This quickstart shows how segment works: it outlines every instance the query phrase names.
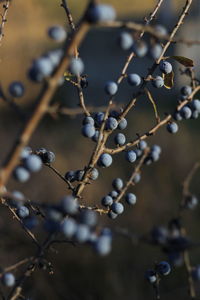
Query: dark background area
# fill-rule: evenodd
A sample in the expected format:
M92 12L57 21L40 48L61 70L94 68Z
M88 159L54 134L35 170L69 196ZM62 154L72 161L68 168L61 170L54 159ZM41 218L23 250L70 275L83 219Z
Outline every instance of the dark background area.
M48 259L52 262L54 274L49 276L48 271L36 270L31 278L26 281L24 295L32 299L100 300L115 299L135 299L139 300L154 299L153 288L144 280L144 272L156 262L168 258L156 247L144 244L134 245L130 240L118 236L114 239L112 253L106 257L99 257L86 245L75 246L66 244L54 246L58 253L50 252ZM162 147L162 154L159 162L143 168L141 181L131 189L137 196L138 200L134 207L127 206L123 215L112 221L106 216L101 217L100 223L114 229L118 227L140 234L148 233L154 225L166 225L170 219L176 216L181 198L181 184L194 163L200 159L200 151L199 132L200 120L180 121L178 134L172 136L163 128L148 140L149 145L158 144ZM6 93L8 84L14 80L22 80L26 87L25 97L16 101L25 111L30 112L35 98L41 89L41 85L31 83L27 78L27 70L32 60L46 51L62 46L49 40L46 34L48 26L56 24L65 25L66 17L60 5L60 1L30 1L15 0L9 10L4 37L0 51L0 73L1 83ZM119 49L116 42L120 29L93 29L87 36L80 49L80 55L84 62L89 85L84 93L87 105L94 106L107 105L108 98L103 89L106 80L117 80L128 53ZM81 136L81 124L83 116L61 116L55 119L48 115L41 121L29 144L34 150L41 147L47 148L56 154L55 166L63 175L69 170L82 169L87 163L94 148L95 144ZM0 266L3 268L35 253L35 247L8 211L1 206L0 231ZM61 197L67 193L67 186L48 169L44 167L41 172L34 174L26 184L20 184L11 179L8 186L9 190L20 190L29 198L34 201L57 203ZM109 169L100 169L100 178L85 189L83 203L100 205L101 198L112 189L111 182L116 177L120 177L126 182L134 166L125 161L122 153L113 157L114 163ZM137 133L144 133L156 123L152 106L146 96L141 96L136 106L128 115L128 127L125 131L128 140L134 139ZM1 140L0 157L2 164L21 128L23 123L8 106L1 102L0 115L0 136ZM175 71L175 85L172 90L162 89L158 91L151 88L161 117L167 112L172 112L177 103L181 84L189 83L189 79L179 74L180 65L172 61ZM172 269L172 273L161 282L161 294L163 300L174 299L188 299L187 290L187 275L184 266ZM116 7L119 19L126 19L140 21L152 11L156 1L133 1L127 0L121 2L114 0L109 2ZM57 90L52 102L61 102L67 107L77 107L78 95L74 87L66 82ZM180 31L179 37L185 37L190 39L199 37L198 22L198 1L194 1L193 10ZM200 241L199 221L200 207L193 211L189 211L184 216L184 223L191 238L195 241ZM171 1L171 13L162 10L156 22L165 24L170 31L182 8L183 1ZM135 58L129 66L128 72L137 72L143 77L154 61L148 57L142 59ZM182 44L169 49L167 56L173 53L187 56L197 62L199 48L195 47L188 48ZM117 103L126 103L136 89L131 88L124 79L116 99ZM86 1L68 1L76 21L86 5ZM197 173L192 183L191 190L200 197L199 180L199 173ZM191 262L195 265L200 262L199 248L191 251ZM41 241L46 234L39 226L35 231ZM195 70L199 71L198 63Z

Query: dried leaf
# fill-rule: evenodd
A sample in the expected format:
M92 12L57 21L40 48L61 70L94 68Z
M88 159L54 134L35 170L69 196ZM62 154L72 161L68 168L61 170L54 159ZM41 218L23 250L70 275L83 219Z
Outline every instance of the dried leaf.
M170 89L173 87L174 83L174 72L172 71L171 73L167 74L163 74L164 84L165 88Z
M191 59L181 56L173 56L169 57L172 58L179 62L181 64L185 66L186 67L193 67L194 65L193 59L192 61Z

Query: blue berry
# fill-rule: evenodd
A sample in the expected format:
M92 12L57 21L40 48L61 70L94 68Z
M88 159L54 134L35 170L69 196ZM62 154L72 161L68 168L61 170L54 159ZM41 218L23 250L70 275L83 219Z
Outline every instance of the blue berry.
M171 268L168 262L164 261L163 261L159 263L156 267L157 272L161 275L167 275L171 272Z
M181 117L180 111L176 111L173 115L174 120L179 121L183 120L182 119L182 115Z
M30 174L28 170L23 167L19 166L14 170L14 176L17 181L22 182L22 183L27 181L30 177Z
M125 199L128 204L133 205L136 203L136 195L132 193L128 193L127 195L126 193Z
M94 126L94 122L95 123L93 118L90 116L86 116L83 120L82 124L84 125L89 124L93 126Z
M100 166L105 167L109 167L112 163L112 156L110 154L104 153L102 154L101 155L98 162Z
M172 65L168 62L164 60L162 60L159 65L159 67L162 73L167 74L171 73L172 71Z
M147 54L148 50L147 44L143 41L139 41L135 42L133 46L133 50L137 57L141 57L140 58L145 56Z
M190 119L192 115L192 111L191 110L188 106L185 106L181 108L180 113L183 119Z
M98 218L97 213L95 211L87 209L85 209L81 211L80 216L80 223L82 223L91 227L95 226L97 224Z
M121 133L117 133L114 139L116 145L120 145L121 146L125 144L126 140L126 139L125 135Z
M100 127L104 119L104 113L103 112L99 112L97 113L96 113L94 117L96 124L96 126Z
M139 182L141 180L141 176L140 173L136 173L133 179L133 181L135 184Z
M162 36L166 36L168 34L167 30L163 25L159 24L157 24L157 26L156 24L154 28L156 32L157 33Z
M160 154L161 154L161 150L162 151L160 146L158 145L153 145L151 149L153 151L155 151L159 153Z
M20 206L17 211L17 215L21 218L25 218L25 217L29 216L29 209L25 206Z
M95 128L94 126L90 124L87 124L82 127L82 132L83 136L90 138L92 138L95 134Z
M122 118L119 123L118 125L118 129L123 130L127 127L127 120L124 118Z
M136 161L137 157L137 156L134 150L130 150L125 153L125 157L127 161L132 163Z
M96 130L94 136L93 135L92 139L94 142L98 142L99 136L100 135L100 140L102 140L103 136L102 132L101 135L100 134L100 133L99 130Z
M133 73L134 74L129 74L127 78L129 84L133 86L138 86L140 85L142 80L141 81L141 77L137 74Z
M85 173L84 170L77 170L75 173L75 180L80 181L82 181L84 174Z
M82 74L84 70L84 64L81 58L72 58L69 65L69 69L72 74L78 76Z
M34 154L32 154L28 156L24 161L24 165L27 170L31 172L38 172L42 167L42 161L40 157Z
M62 57L63 57L64 51L63 53L63 49L57 49L47 52L46 57L50 59L51 63L54 68L58 66L60 62Z
M37 156L38 154L41 159L43 163L51 164L52 163L55 161L55 154L51 151L45 150L47 149L41 148L43 149L38 149L37 152Z
M6 287L10 287L14 286L15 282L15 277L12 273L8 272L6 273L4 273L1 280L2 280L3 285L8 286Z
M189 209L193 209L197 206L199 201L198 202L198 198L194 195L190 195L186 198L185 207Z
M191 119L197 119L199 116L199 112L196 110L195 109L192 113Z
M23 221L24 226L30 230L34 229L38 224L38 220L37 218L33 216L31 216L24 218Z
M168 123L167 126L167 130L169 133L173 133L173 134L177 132L178 130L178 125L174 122L170 123Z
M98 170L95 168L94 167L90 173L90 179L92 180L96 180L98 178L99 174Z
M108 196L103 197L101 201L101 204L106 207L111 206L113 202L113 198L111 196L107 195Z
M48 33L49 37L58 42L61 42L65 40L67 36L66 30L61 26L57 25L58 26L53 26L48 29Z
M9 92L11 96L16 98L21 97L25 94L24 93L25 89L24 86L21 82L15 81L13 82L9 85Z
M98 238L95 242L94 246L96 251L99 255L104 256L110 253L111 249L111 238L107 236L101 235L103 236L98 237Z
M71 182L75 181L76 179L76 171L71 171L73 170L69 171L66 173L64 177L65 177L65 179Z
M105 86L105 91L108 95L112 96L116 94L118 89L118 87L117 83L116 83L112 81L108 81Z
M27 157L31 154L32 150L30 147L25 147L22 151L20 155L20 158L23 159Z
M106 122L106 129L108 130L112 130L116 129L118 125L118 121L114 118L113 117L109 117Z
M160 154L156 151L151 151L150 155L149 155L152 161L155 162L159 160L160 156Z
M75 233L77 229L77 224L74 219L70 218L68 218L64 220L61 225L60 229L62 233L67 237L65 238L71 238Z
M158 227L154 227L151 232L152 241L156 244L161 244L161 245L166 243L168 238L168 230L164 227L160 226Z
M145 278L151 283L155 283L157 279L156 272L154 270L150 269L148 269L145 274Z
M180 91L182 95L187 97L188 96L192 93L192 89L191 86L185 85L187 86L183 86Z
M61 201L61 210L64 211L62 212L66 214L70 214L72 215L77 213L78 211L78 203L77 199L70 195L63 197Z
M111 219L116 219L118 215L119 214L117 214L110 210L108 213L108 217Z
M77 226L76 231L74 235L74 237L77 242L82 243L86 242L89 238L90 234L90 231L88 226L84 224L80 224L78 225Z
M118 191L120 191L123 187L123 182L121 178L117 178L113 180L112 184L113 188L117 190Z
M35 61L33 65L33 66L36 70L39 73L37 74L41 74L42 77L50 76L53 70L53 67L51 61L48 57L41 57Z
M156 76L152 81L152 83L153 87L158 88L160 88L164 86L164 81L162 77L158 76Z
M107 21L113 21L116 17L116 13L114 9L111 5L103 4L92 4L89 8L86 14L86 18L88 22L95 23Z
M137 148L133 151L135 151L137 158L141 157L141 156L143 153L143 151Z
M159 44L155 44L152 46L151 47L149 51L149 53L154 60L157 60L160 56L162 52L163 49L161 45Z
M114 202L111 206L111 210L116 214L118 215L123 213L124 209L124 207L122 203L118 202Z
M111 197L114 199L118 197L118 192L114 190L110 192L109 195Z
M133 39L132 35L130 33L126 32L122 32L119 37L118 40L119 46L120 46L122 50L128 50L132 47L134 42Z
M200 114L200 100L196 99L195 99L193 100L192 100L190 104L192 109L195 110L197 110Z
M146 149L147 145L147 142L143 140L142 140L138 143L138 147L141 151L142 150Z

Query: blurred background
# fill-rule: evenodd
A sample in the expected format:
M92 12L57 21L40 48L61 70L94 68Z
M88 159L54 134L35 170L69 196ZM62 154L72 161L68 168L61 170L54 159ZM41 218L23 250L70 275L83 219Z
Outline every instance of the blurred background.
M115 237L113 244L113 250L108 257L98 257L88 246L56 245L57 253L50 253L48 257L52 263L54 272L51 276L47 271L37 270L25 285L24 296L30 299L69 300L118 299L154 299L153 289L144 278L144 272L156 262L168 258L156 247L143 244L135 246L127 238ZM126 206L125 214L112 221L106 216L101 217L100 224L114 228L125 228L134 233L143 234L149 232L154 225L166 225L170 219L176 216L181 198L181 184L194 163L200 160L200 151L199 132L200 120L180 121L178 134L170 135L164 127L154 136L149 138L148 145L159 144L162 148L162 155L158 162L142 169L142 180L131 190L137 195L138 200L136 205L130 208ZM33 59L49 50L61 47L61 45L51 41L47 35L48 26L58 24L67 26L66 16L58 0L17 0L11 2L5 27L5 33L0 50L0 74L1 84L6 95L9 83L15 80L20 80L25 84L26 90L24 97L16 101L27 113L31 112L34 101L41 89L41 85L33 83L27 78L27 71ZM84 62L89 85L84 91L86 105L95 106L107 105L108 99L104 92L104 85L107 80L116 80L129 53L120 49L116 42L121 29L98 29L90 30L80 49L80 55ZM82 169L87 163L94 148L94 143L81 136L81 123L84 116L58 116L57 118L47 115L42 121L33 136L29 144L34 150L43 146L56 154L55 167L63 174L70 170ZM35 253L35 246L31 243L23 230L17 225L17 221L2 206L0 222L0 266L3 268ZM56 204L61 197L67 193L66 185L48 169L44 167L42 171L32 176L28 183L20 184L11 179L8 186L10 190L21 190L30 200ZM88 204L100 205L101 198L112 190L112 180L116 177L120 177L126 182L133 169L133 165L125 161L123 153L113 157L114 162L111 168L100 170L100 178L84 191L84 201ZM137 133L144 133L156 123L152 106L146 97L142 95L133 111L128 114L128 126L125 132L127 140L135 139ZM0 111L0 133L1 139L0 156L2 164L23 125L23 121L8 107L2 101ZM156 91L150 87L161 117L167 112L172 112L177 102L181 85L190 83L188 77L179 75L180 65L172 61L175 72L175 86L170 90L163 89ZM110 3L116 8L118 19L142 22L143 18L149 15L156 3L155 0L142 1L136 0L126 0L122 1L112 0L104 2ZM161 282L161 295L163 300L174 299L188 299L187 290L187 280L185 267L173 268L173 272ZM157 19L153 24L163 24L170 31L173 27L185 1L165 0ZM189 39L199 39L200 8L199 1L195 0L189 15L177 36ZM66 81L57 91L52 101L60 103L67 107L77 107L78 101L77 90ZM200 241L200 208L184 214L184 223L191 238L196 241ZM199 73L199 48L195 46L190 47L180 44L170 48L166 55L183 55L194 60L197 76ZM144 58L135 58L129 66L128 72L145 76L148 67L152 66L153 60L148 55ZM130 99L134 89L124 80L116 97L116 103L125 103ZM88 1L70 0L68 3L75 21L77 23ZM199 180L198 172L192 183L192 191L200 197ZM196 249L190 252L193 265L200 263L200 252ZM46 233L39 233L39 229L34 232L42 240ZM143 38L148 41L148 35Z

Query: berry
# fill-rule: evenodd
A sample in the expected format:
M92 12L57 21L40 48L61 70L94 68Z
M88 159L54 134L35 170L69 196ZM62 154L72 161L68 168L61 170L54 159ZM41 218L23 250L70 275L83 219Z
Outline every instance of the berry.
M15 278L13 274L8 272L9 273L4 273L2 277L2 281L3 285L8 286L6 287L10 287L14 286L15 282Z
M50 59L47 57L41 57L35 61L33 65L33 66L39 75L40 73L42 77L50 76L53 70L53 66Z
M127 151L125 154L125 157L127 161L132 163L136 161L137 157L137 156L134 150L129 150L131 151Z
M164 36L168 34L167 30L163 25L157 24L157 26L156 24L154 28L156 32L157 33L161 36Z
M124 207L122 203L118 202L114 202L111 206L111 210L116 214L118 215L123 213L124 209Z
M111 219L116 219L118 215L119 214L114 213L113 211L109 211L108 213L108 217Z
M161 244L161 245L166 243L167 242L168 234L168 230L164 227L160 226L158 227L154 227L151 232L151 236L154 243L157 244Z
M46 56L49 60L50 58L51 63L54 68L58 66L60 62L62 57L63 57L64 51L63 53L63 49L57 49L47 52Z
M124 130L127 126L127 120L124 118L122 118L119 123L118 125L118 129L120 130Z
M192 111L191 110L188 106L185 106L181 108L180 113L182 118L185 119L190 119L192 115Z
M191 196L186 197L185 207L189 209L193 209L197 206L198 202L198 198L194 195L189 195Z
M183 120L182 119L182 115L181 117L180 111L176 111L173 115L174 120L179 121Z
M37 153L41 159L43 163L51 164L51 163L55 161L55 154L51 151L49 151L43 148L44 149L41 149L37 150Z
M77 199L70 195L66 196L61 199L61 209L64 214L70 214L72 215L77 213L78 211L78 203Z
M141 179L141 175L138 173L136 173L133 179L133 181L135 184L139 182Z
M96 126L100 127L103 121L104 117L104 113L103 112L100 112L96 113L94 117L96 124Z
M70 182L72 182L76 180L76 172L74 171L68 171L65 175L64 177L66 177L64 178Z
M178 125L174 122L170 123L168 123L167 126L167 130L169 133L173 133L173 134L177 132L178 130Z
M113 198L111 196L107 195L108 196L103 197L101 201L101 204L106 207L111 206L113 202Z
M21 97L25 94L24 93L25 89L24 86L21 82L15 81L10 84L8 90L9 88L9 92L11 96L16 98Z
M109 167L112 163L112 156L110 154L104 153L102 154L101 155L98 162L100 166L105 167Z
M155 60L159 58L161 54L163 49L161 45L159 44L155 44L150 48L149 52L150 56Z
M172 71L172 65L168 62L164 60L162 60L159 65L159 67L162 73L167 74L171 73Z
M135 194L131 193L127 193L129 194L126 194L125 199L128 204L133 205L136 203L136 198Z
M164 86L164 81L162 77L158 76L156 76L152 81L152 83L153 87L158 88L160 88Z
M25 206L20 206L17 211L17 215L21 218L25 218L25 217L29 216L29 209Z
M147 270L145 274L145 278L151 283L155 283L157 279L156 274L156 272L154 270L150 269L148 270Z
M103 235L99 237L98 238L95 242L94 246L96 251L99 255L104 256L110 253L111 249L111 238L108 236Z
M61 42L65 40L67 36L66 30L61 26L60 26L56 25L58 26L53 26L48 29L48 33L49 37L58 42Z
M105 86L105 91L108 95L112 96L116 94L118 89L118 87L117 83L116 83L112 81L108 81Z
M94 122L95 123L93 118L90 116L86 116L83 120L82 124L84 125L89 124L93 126L94 126Z
M141 77L137 74L136 74L132 73L134 74L129 74L127 78L129 84L133 86L138 86L140 85L142 80L141 81Z
M74 235L76 241L80 243L84 243L85 242L89 239L90 233L89 227L87 225L83 224L78 224L80 225L77 225L76 231Z
M192 93L192 89L191 86L185 85L187 86L183 86L180 91L182 95L187 97L188 96Z
M94 136L93 135L92 139L94 142L98 142L99 137L100 133L98 130L96 130ZM100 140L102 140L103 136L103 135L101 132Z
M160 154L161 154L161 150L162 151L160 146L158 145L153 145L151 149L153 151L155 151L159 153Z
M95 134L95 128L94 126L90 124L87 124L82 127L82 132L83 136L90 138L92 138Z
M138 143L138 147L140 150L144 150L147 146L147 142L143 140L142 140Z
M84 64L81 58L72 58L69 65L69 69L72 74L78 76L83 73L84 68Z
M24 218L23 221L24 226L30 230L34 229L38 224L38 220L37 218L33 216L31 216Z
M98 218L97 217L97 213L95 211L87 209L85 209L81 211L80 218L80 223L87 225L91 227L95 226L97 223Z
M62 233L67 237L65 238L71 238L75 233L77 229L77 223L73 220L75 219L70 218L68 218L64 220L61 225L60 229Z
M106 122L106 129L109 130L113 130L117 128L118 124L117 120L115 118L111 117L109 117Z
M143 41L139 41L135 42L133 46L133 50L137 57L141 57L140 58L145 56L147 54L148 50L147 44Z
M128 50L132 47L134 42L131 34L127 32L122 32L119 37L118 39L118 43L122 50Z
M30 177L30 174L28 170L23 167L19 166L14 170L14 176L17 181L22 182L22 183L27 181Z
M125 144L126 140L126 139L125 135L121 133L117 133L117 134L114 139L115 140L115 144L117 145L121 145L120 146Z
M191 108L194 110L197 110L200 114L200 100L196 99L192 100L190 104L191 104Z
M192 119L197 119L199 116L199 112L196 110L192 112L191 120Z
M167 275L171 272L171 268L168 262L164 261L163 261L159 263L156 267L157 272L161 275Z
M84 174L85 173L84 170L77 170L75 173L75 180L80 181L82 181Z
M103 4L96 4L98 5L92 4L89 8L86 14L86 18L88 22L93 23L95 23L107 21L113 21L116 17L116 13L114 9L111 5Z
M120 191L123 187L123 182L121 178L117 178L113 180L112 184L113 188L117 190L118 191Z
M30 147L25 147L22 151L20 155L20 158L23 159L27 157L31 154L32 150Z
M109 196L113 198L117 198L118 196L118 192L114 190L110 192L109 195Z
M99 174L98 170L95 168L94 167L90 173L90 179L92 180L96 180L98 178Z
M37 172L41 169L42 165L42 161L40 157L34 154L29 155L26 159L25 157L24 164L24 165L27 170L31 172Z

